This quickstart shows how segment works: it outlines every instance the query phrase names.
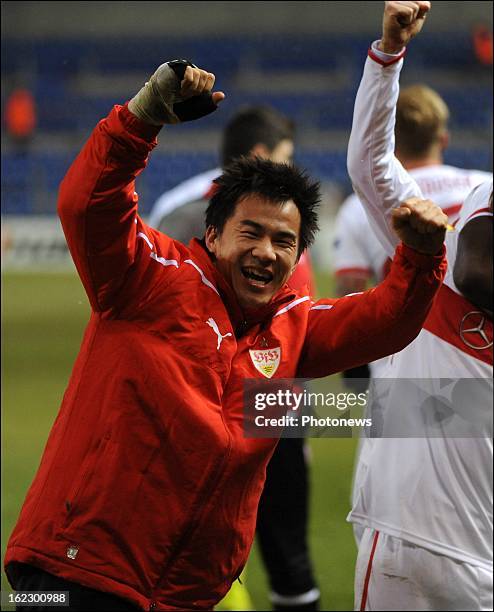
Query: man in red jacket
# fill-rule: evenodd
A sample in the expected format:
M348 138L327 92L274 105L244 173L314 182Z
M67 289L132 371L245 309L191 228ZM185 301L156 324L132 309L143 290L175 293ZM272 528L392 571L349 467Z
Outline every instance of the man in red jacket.
M260 159L236 161L216 182L217 189L206 212L206 236L185 246L144 224L137 212L136 175L143 170L162 125L201 117L216 108L225 95L212 91L214 76L182 61L163 64L128 105L117 106L100 122L62 182L58 207L67 241L93 310L64 400L7 549L5 564L10 583L17 589L70 591L70 609L210 610L242 572L253 539L257 507L268 463L277 440L243 437L243 381L265 376L252 359L264 351L277 357L268 374L273 378L324 376L402 350L418 333L444 276L445 214L430 202L413 199L401 205L394 213L395 228L402 241L385 282L366 293L314 302L309 295L292 291L285 284L303 250L311 244L317 225L318 186L293 167Z
M309 469L307 440L282 436L267 467L265 484L258 508L256 534L258 547L267 575L269 586L269 598L274 610L320 610L320 593L314 574L308 539L309 499ZM239 157L259 157L282 163L291 163L294 150L295 127L292 121L277 110L268 106L248 106L237 112L223 128L220 151L221 164L223 169ZM212 181L222 174L222 169L215 168L191 177L160 196L152 207L148 220L149 225L186 244L195 236L201 236L204 231L204 214L208 203L216 187ZM288 280L288 285L296 291L307 287L312 295L315 286L310 256L307 251L301 254L294 272ZM219 609L251 609L252 605L245 586L239 582L234 585L220 605Z

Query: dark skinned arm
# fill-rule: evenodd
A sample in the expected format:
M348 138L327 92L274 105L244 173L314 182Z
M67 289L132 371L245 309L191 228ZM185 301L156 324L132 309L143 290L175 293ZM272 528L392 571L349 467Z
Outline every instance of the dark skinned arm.
M454 281L457 287L469 301L492 317L493 303L493 260L492 251L493 245L492 216L479 216L469 221L461 231L458 240L457 254L453 274Z

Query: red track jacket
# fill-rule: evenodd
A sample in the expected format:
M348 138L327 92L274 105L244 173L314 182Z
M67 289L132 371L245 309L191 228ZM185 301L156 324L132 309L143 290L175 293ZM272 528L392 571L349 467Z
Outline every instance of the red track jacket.
M418 334L446 270L443 256L426 256L400 245L386 281L364 294L315 302L285 286L267 308L245 315L199 241L192 241L188 248L145 225L138 215L134 179L146 165L148 155L156 144L156 129L139 121L126 108L118 106L100 123L62 181L58 207L66 238L93 310L71 378L41 461L9 543L5 561L10 579L15 587L16 561L31 564L71 581L125 598L145 609L208 609L221 599L244 567L253 539L258 501L263 487L265 470L277 440L244 438L242 428L242 379L262 377L250 358L249 349L280 348L281 358L275 377L320 377L368 362L402 349Z

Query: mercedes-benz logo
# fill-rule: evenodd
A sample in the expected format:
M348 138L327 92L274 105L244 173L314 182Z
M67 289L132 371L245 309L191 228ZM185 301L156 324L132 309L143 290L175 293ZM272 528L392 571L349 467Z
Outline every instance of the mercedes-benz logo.
M490 340L485 329L486 317L481 311L471 311L464 316L461 322L459 331L461 339L469 347L476 350L484 350L490 348L493 344L493 339ZM492 337L492 329L491 331L491 339Z

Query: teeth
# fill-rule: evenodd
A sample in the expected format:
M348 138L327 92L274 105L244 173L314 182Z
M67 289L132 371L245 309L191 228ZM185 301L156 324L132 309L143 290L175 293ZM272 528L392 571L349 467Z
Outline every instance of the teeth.
M245 276L254 280L266 283L270 282L272 279L272 277L270 273L263 272L254 270L249 268L245 268L244 271Z

